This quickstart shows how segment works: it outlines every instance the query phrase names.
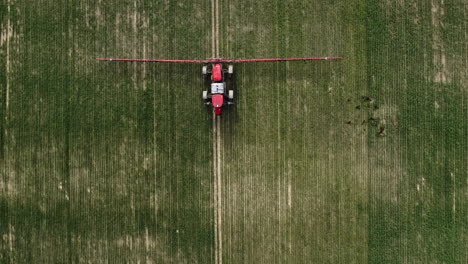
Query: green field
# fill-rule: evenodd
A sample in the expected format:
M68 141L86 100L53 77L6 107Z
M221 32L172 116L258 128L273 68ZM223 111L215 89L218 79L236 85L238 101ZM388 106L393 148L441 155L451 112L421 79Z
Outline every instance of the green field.
M213 0L181 1L136 1L4 0L0 8L0 263L390 263L468 263L468 2L461 0L335 1L218 1L219 55L226 58L310 57L341 56L341 61L235 64L236 105L228 108L218 121L202 103L201 92L204 88L200 65L116 63L96 62L99 57L183 59L204 59L212 57ZM213 129L220 133L218 143Z

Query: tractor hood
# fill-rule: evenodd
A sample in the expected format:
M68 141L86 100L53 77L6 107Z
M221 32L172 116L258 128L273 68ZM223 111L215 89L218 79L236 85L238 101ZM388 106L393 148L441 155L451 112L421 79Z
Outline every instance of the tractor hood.
M220 115L222 113L222 109L224 102L224 96L220 94L216 94L212 96L212 106L214 107L214 111L216 115Z
M213 81L217 82L221 82L223 78L222 75L222 68L221 64L215 64L213 67L212 73Z

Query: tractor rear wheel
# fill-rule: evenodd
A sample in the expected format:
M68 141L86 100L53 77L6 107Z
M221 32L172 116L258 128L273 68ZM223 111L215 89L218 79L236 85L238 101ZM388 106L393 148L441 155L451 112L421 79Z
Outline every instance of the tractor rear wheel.
M228 97L230 101L233 101L234 97L234 91L233 90L229 90Z
M203 66L202 69L202 74L205 75L207 74L207 66Z
M228 65L228 72L231 76L233 73L233 65Z
M203 100L206 102L208 99L207 91L205 91L207 90L203 91L202 96Z

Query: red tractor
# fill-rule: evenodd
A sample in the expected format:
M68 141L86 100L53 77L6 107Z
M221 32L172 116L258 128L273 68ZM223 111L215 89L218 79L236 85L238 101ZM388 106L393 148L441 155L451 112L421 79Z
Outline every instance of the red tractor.
M233 75L233 63L258 62L296 61L325 60L332 60L341 59L341 57L322 57L320 58L299 58L277 59L260 59L238 60L228 60L220 58L205 60L157 60L135 59L96 59L99 61L114 61L137 62L148 62L171 63L194 63L209 64L202 67L202 73L206 79L211 79L211 81L209 89L203 91L202 97L206 105L212 105L215 115L221 115L222 113L223 106L227 104L233 104L234 96L234 91L227 88L226 81L227 79L231 79ZM223 64L227 64L227 68L223 68Z
M214 63L210 66L206 65L202 67L202 73L206 79L211 78L211 81L209 89L203 91L202 97L206 105L212 105L216 115L220 115L222 113L222 109L225 102L228 104L233 104L234 96L234 91L228 89L226 82L227 79L232 79L233 73L233 65L229 63L228 67L223 69L223 64L219 63Z

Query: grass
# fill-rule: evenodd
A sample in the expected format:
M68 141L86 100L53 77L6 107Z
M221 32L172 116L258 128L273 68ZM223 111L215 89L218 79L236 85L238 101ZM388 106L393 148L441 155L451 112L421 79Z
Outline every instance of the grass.
M233 14L232 19L225 21L226 35L221 39L233 39L225 51L229 56L262 57L345 56L347 61L333 62L241 65L237 66L238 90L239 97L237 107L225 116L224 129L224 197L225 261L236 263L287 263L362 262L367 260L367 240L366 215L367 197L366 126L361 125L362 120L367 118L367 113L354 110L355 105L366 92L364 67L359 67L360 56L363 52L359 41L349 34L363 34L363 21L352 9L360 9L359 5L351 5L342 9L342 2L334 5L315 3L274 3L263 1L261 9L245 6L241 12L236 12L236 5L226 5L223 12ZM347 12L355 15L345 17L353 23L341 23L340 12ZM257 32L253 38L250 31L244 32L243 27ZM354 123L350 126L345 123L350 120ZM347 54L345 50L355 52Z
M394 2L363 1L295 2L291 1L220 1L220 56L228 58L343 56L343 61L236 64L236 106L228 108L221 120L222 146L222 205L223 261L234 263L414 263L464 263L467 258L467 141L468 137L466 15L468 6L462 1L431 1L409 0ZM0 263L118 262L189 263L214 263L213 166L212 114L201 104L200 96L203 86L199 65L96 63L95 57L136 57L178 59L210 58L211 54L211 1L203 0L185 3L155 1L85 2L61 1L8 1L0 4L0 226Z
M458 42L464 29L460 27L463 16L457 9L464 8L459 2L448 3L444 6L437 2L437 11L428 12L435 7L423 2L413 1L405 4L402 8L394 7L392 12L385 11L388 7L377 5L369 6L369 25L379 21L376 31L384 34L372 34L372 38L368 38L368 59L371 70L368 75L372 94L379 95L396 113L396 118L391 122L387 116L387 129L393 132L383 140L371 140L371 147L383 153L393 153L380 161L395 171L401 171L394 176L400 187L392 193L393 202L377 200L371 205L370 230L376 231L368 238L372 262L411 261L457 263L466 261L466 225L462 219L466 218L465 200L462 196L466 189L466 138L467 126L465 121L467 116L466 99L466 89L462 88L463 84L463 71L454 65L460 57L466 56L466 48ZM370 183L375 191L373 196L380 198L385 187L378 187L379 181L385 177L382 173ZM437 82L436 74L446 68L447 82ZM447 59L447 66L443 66L437 59L443 52ZM379 115L389 115L388 111L380 111ZM395 158L400 159L397 164Z
M11 40L9 60L14 63L16 72L8 74L11 87L10 107L2 116L3 131L5 136L2 146L2 235L6 234L2 243L1 262L63 262L104 261L115 262L151 259L156 262L211 262L213 241L211 195L211 156L210 117L198 100L202 86L198 67L166 65L110 64L94 62L97 57L127 57L140 56L173 58L187 56L185 51L190 47L199 52L189 56L204 57L208 49L203 38L205 22L209 21L209 14L203 15L202 2L181 7L173 4L154 6L154 12L144 11L132 2L110 5L84 2L82 6L66 1L50 3L39 3L35 6L24 2L15 3L11 9L18 10L16 17L10 17L17 35ZM176 11L190 18L182 21L180 16L171 15L164 20L162 14L172 14ZM188 30L189 21L201 17L197 26ZM57 16L48 10L57 10ZM6 85L2 81L2 92Z

